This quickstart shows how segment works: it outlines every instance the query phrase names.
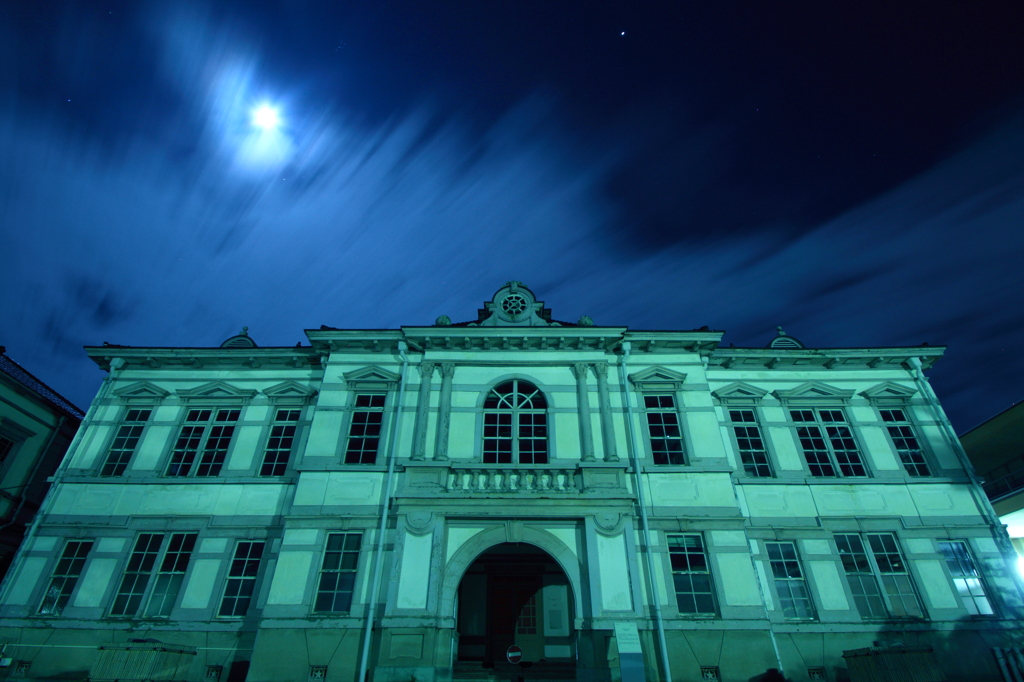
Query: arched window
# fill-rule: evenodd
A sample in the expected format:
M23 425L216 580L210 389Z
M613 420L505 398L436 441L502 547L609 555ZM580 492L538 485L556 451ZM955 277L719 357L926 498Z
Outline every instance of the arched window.
M502 383L491 389L484 403L484 428L483 459L485 463L505 463L542 464L548 462L547 438L546 401L542 393L530 383L519 379L514 379Z

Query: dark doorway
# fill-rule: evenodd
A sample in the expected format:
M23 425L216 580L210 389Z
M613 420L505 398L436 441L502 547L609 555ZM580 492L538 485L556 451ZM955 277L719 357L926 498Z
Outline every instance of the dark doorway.
M575 656L571 591L566 575L550 555L532 545L505 543L494 547L481 555L467 570L459 586L458 619L459 644L457 658L461 663L476 662L484 667L502 667L506 661L506 651L514 644L523 649L523 662L529 665L543 663L571 663Z

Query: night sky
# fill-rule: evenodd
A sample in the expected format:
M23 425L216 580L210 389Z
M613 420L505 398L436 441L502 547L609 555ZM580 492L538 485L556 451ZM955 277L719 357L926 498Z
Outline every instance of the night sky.
M260 346L295 345L308 327L386 328L431 324L440 313L465 321L508 279L523 280L560 318L645 329L722 329L725 345L765 346L779 325L810 347L948 345L931 379L960 433L1024 397L1024 2L538 2L485 0L412 2L43 2L0 2L0 342L12 357L84 409L104 375L83 353L82 345L215 346L246 324ZM277 109L282 125L269 131L252 125L252 111L265 103Z

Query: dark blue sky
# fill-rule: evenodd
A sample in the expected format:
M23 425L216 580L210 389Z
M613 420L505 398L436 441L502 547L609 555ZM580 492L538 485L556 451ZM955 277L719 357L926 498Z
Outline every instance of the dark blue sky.
M85 408L103 376L80 349L93 344L212 346L246 325L260 345L294 345L309 326L372 328L431 323L439 313L466 320L505 280L522 279L564 320L588 314L599 324L665 329L724 328L726 344L763 346L779 324L810 346L949 345L931 378L960 432L1024 398L1024 3L809 3L375 2L342 3L12 2L0 4L0 250L3 254L1 342L18 361ZM262 100L279 107L285 126L274 134L256 133L249 112Z

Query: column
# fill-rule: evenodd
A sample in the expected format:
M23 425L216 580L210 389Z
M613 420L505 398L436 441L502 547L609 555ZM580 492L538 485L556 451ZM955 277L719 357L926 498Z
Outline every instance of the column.
M601 426L605 461L614 462L619 461L614 430L614 424L611 411L610 398L607 380L608 368L608 362L601 362L594 365L594 371L597 378Z
M590 367L585 363L574 363L571 368L576 379L578 414L580 429L582 457L582 461L595 461L587 384L587 377Z
M429 362L422 362L418 367L420 375L420 382L415 425L414 430L412 460L425 460L426 448L427 421L429 412L429 402L434 364Z
M448 448L450 423L451 407L452 379L455 367L454 363L447 362L439 364L442 381L439 400L438 421L434 460L443 461L448 460L447 452Z

